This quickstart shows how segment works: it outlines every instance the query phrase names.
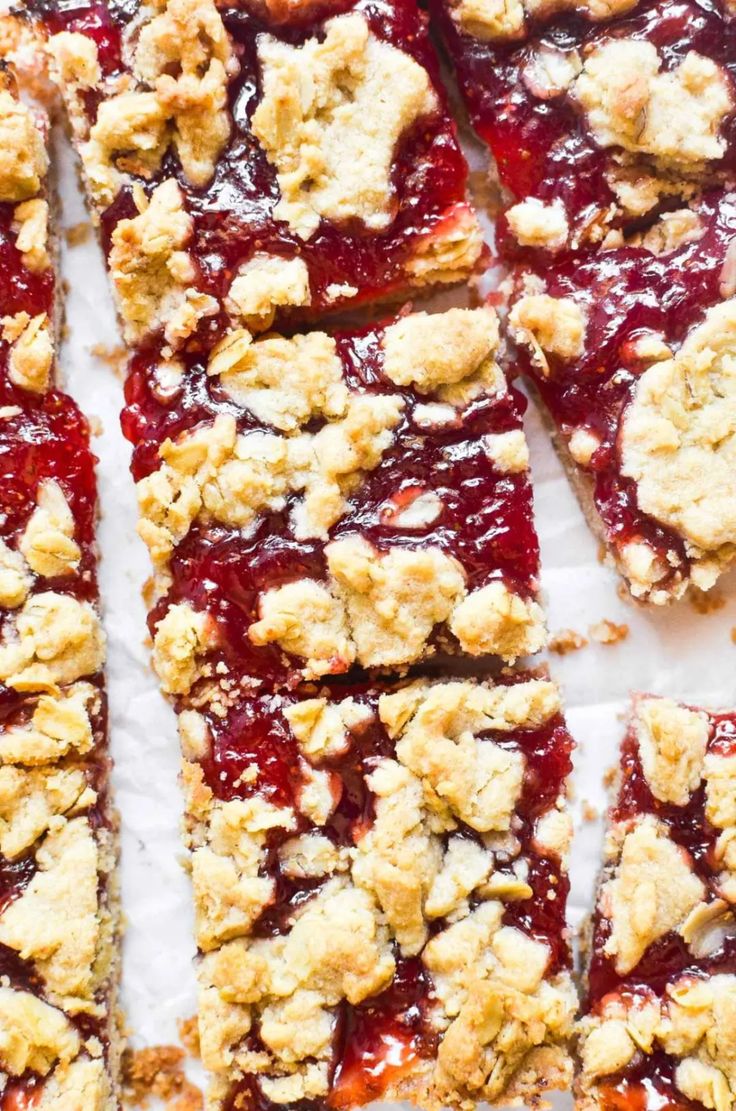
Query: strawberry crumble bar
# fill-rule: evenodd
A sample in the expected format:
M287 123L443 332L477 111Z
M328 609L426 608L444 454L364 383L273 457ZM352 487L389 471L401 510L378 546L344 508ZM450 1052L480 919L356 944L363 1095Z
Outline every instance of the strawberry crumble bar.
M533 525L527 449L521 425L522 398L509 388L497 362L498 326L492 309L401 316L358 331L253 338L247 330L231 331L206 360L195 357L167 361L143 351L131 364L122 426L135 446L133 460L141 517L139 529L153 556L159 599L151 615L155 666L168 693L186 693L200 676L231 667L274 684L345 671L354 664L395 672L439 652L511 659L537 651L546 639L542 611L537 601L538 548Z
M95 541L96 487L88 424L71 399L54 385L55 287L46 192L46 119L19 101L9 69L0 74L0 580L0 1107L2 1111L75 1109L113 1111L118 1107L117 1070L120 1047L116 1007L117 949L116 818L109 799L106 706L103 671L105 640L99 616Z
M570 1085L571 1064L566 1046L576 1006L565 927L566 857L571 827L565 804L572 746L554 683L526 674L490 682L465 679L388 684L313 685L297 693L261 694L214 680L193 699L181 701L179 718L199 950L200 1040L204 1064L214 1073L211 1108L351 1107L377 1099L407 1099L427 1108L533 1100L550 1088Z
M53 70L63 93L94 211L99 215L125 338L136 345L162 332L171 346L212 346L231 322L263 331L278 317L313 317L344 305L390 298L468 277L481 256L481 232L465 196L467 169L441 89L423 15L412 0L294 5L256 2L218 8L212 0L169 0L148 5L93 2L43 4Z
M619 233L609 235L605 250L544 265L517 267L508 324L518 348L514 366L532 383L551 426L557 446L586 512L635 598L659 605L682 596L690 585L707 591L732 562L736 551L736 296L736 193L715 190L687 208L665 213L648 229L625 238Z
M611 227L626 227L690 199L704 188L733 181L736 164L736 25L729 0L703 4L693 0L610 0L432 0L431 8L442 28L471 121L494 155L501 182L515 199L499 226L500 241L509 254L554 253L600 242Z
M576 1087L580 1108L619 1108L664 1107L686 1111L729 1111L736 1097L736 934L733 911L736 893L736 716L733 712L710 713L661 698L637 696L622 748L619 782L606 837L606 862L592 926L587 1003L580 1025L580 1069Z

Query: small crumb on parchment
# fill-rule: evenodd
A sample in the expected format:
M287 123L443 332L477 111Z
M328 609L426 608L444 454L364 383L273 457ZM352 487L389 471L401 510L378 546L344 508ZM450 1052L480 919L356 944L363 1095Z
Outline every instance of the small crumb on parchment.
M589 627L589 634L592 639L598 643L608 645L614 644L624 640L628 635L630 627L626 624L618 624L607 619L604 619L595 623Z
M188 1080L184 1072L185 1050L177 1045L147 1047L139 1050L127 1049L123 1056L123 1095L125 1103L132 1107L147 1108L152 1097L164 1103L168 1111L201 1111L204 1105L202 1091Z
M709 591L703 591L691 586L688 596L688 599L693 609L698 613L702 615L707 615L721 609L726 603L726 599L724 595L718 591L713 590Z
M92 225L90 221L81 221L64 229L64 236L67 244L73 247L83 244L88 241L92 233L93 229Z
M599 810L587 800L583 800L581 806L581 813L584 822L594 822L599 818L600 814Z
M90 349L91 353L107 365L117 377L122 378L126 369L128 358L128 353L123 346L118 346L110 348L102 344L95 344Z
M587 646L588 642L586 638L574 630L570 629L562 629L551 635L548 645L549 650L554 653L563 656L571 652L579 650Z
M199 1028L197 1015L194 1015L187 1018L179 1019L177 1023L180 1041L185 1048L190 1057L199 1059L200 1054Z

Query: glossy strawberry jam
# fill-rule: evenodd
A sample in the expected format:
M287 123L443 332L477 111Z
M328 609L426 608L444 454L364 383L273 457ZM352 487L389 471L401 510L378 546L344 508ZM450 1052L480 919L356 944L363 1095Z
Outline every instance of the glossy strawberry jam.
M622 421L640 376L650 364L637 356L637 341L650 334L661 339L675 353L689 332L702 320L707 309L735 291L732 246L736 232L736 193L714 191L705 195L694 207L700 222L697 236L666 253L657 255L645 246L624 246L590 255L578 254L552 265L517 272L517 296L521 296L528 276L541 279L544 291L554 298L573 300L581 309L587 324L581 356L567 360L551 353L548 358L549 373L543 373L525 345L519 343L511 364L529 379L565 443L576 428L592 432L599 442L585 471L593 485L593 498L609 543L616 550L631 540L643 538L671 568L669 579L662 582L664 588L688 576L689 561L682 538L639 509L635 482L621 474L619 435Z
M233 132L210 183L204 188L193 188L183 176L177 159L169 153L159 172L143 184L148 192L165 178L176 177L184 192L186 209L194 216L194 236L191 249L198 268L197 287L221 300L227 292L240 264L257 252L302 258L308 267L312 301L307 315L313 316L333 309L346 301L357 303L398 295L411 284L405 267L409 257L422 250L425 239L469 217L465 199L467 169L439 80L437 61L427 36L427 19L414 1L336 0L322 4L272 6L273 15L266 18L266 5L225 4L221 9L225 25L233 40L240 69L228 88ZM349 11L362 13L377 36L410 54L430 74L438 100L437 110L411 127L396 152L391 178L395 196L391 221L385 230L371 231L358 220L338 226L323 219L316 232L304 241L272 214L279 197L274 170L252 132L250 121L261 94L257 46L258 35L268 33L295 47L322 33L324 19ZM76 30L96 40L103 75L110 78L123 72L123 37L139 6L135 3L44 2L39 5L49 31ZM107 243L118 220L136 215L131 189L126 185L102 217L103 237ZM226 323L223 314L201 324L198 341L209 347ZM90 123L94 122L101 97L96 90L87 101Z
M359 685L333 680L329 685L311 686L293 694L246 694L242 684L227 708L217 702L199 706L206 724L206 752L199 758L205 782L217 797L227 801L259 795L275 805L295 808L296 832L319 832L346 850L358 845L375 821L375 798L366 780L382 760L396 758L396 744L378 717L379 697L400 689L400 685ZM334 1039L327 1106L345 1108L375 1100L425 1059L435 1060L440 1036L432 1016L436 1008L431 977L420 957L406 958L395 946L396 973L388 988L356 1005L340 1004ZM562 797L571 768L572 740L559 714L542 725L503 732L487 731L477 736L524 756L524 779L512 822L518 856L526 861L531 897L507 902L503 922L547 944L551 953L548 976L570 966L564 908L569 884L558 859L541 854L534 835L536 820ZM313 764L330 775L334 810L319 827L298 812L300 794L307 782L310 765L301 753L285 712L304 699L319 697L335 704L349 697L363 712L357 724L347 730L344 749ZM261 872L275 880L275 898L251 929L254 937L270 937L290 930L294 914L312 898L327 880L287 878L280 868L278 850L295 832L278 829L269 833L268 850ZM248 1076L234 1085L226 1106L271 1109L277 1106L262 1094L256 1076ZM511 858L498 851L494 876L511 868ZM456 832L481 844L478 833L459 821ZM431 935L449 925L442 918L428 923ZM498 681L515 684L531 677L520 672ZM323 1101L298 1101L291 1109L324 1106ZM181 706L201 705L196 690ZM223 698L237 686L227 682Z
M607 177L614 163L612 149L598 146L582 113L564 90L555 88L550 78L540 87L539 71L555 74L571 65L573 75L594 46L620 36L650 43L658 49L664 72L673 70L691 50L716 63L736 93L736 27L720 0L700 4L695 0L639 0L627 14L597 24L574 13L527 19L526 30L508 41L485 42L461 31L451 15L451 0L431 0L431 11L440 25L473 126L492 151L501 181L518 201L531 195L547 203L559 201L566 211L575 238L597 240L596 227L610 222L609 206L619 207ZM736 113L727 113L720 132L726 150L721 158L708 166L694 168L700 183L731 177L736 169ZM501 221L501 246L513 254L518 252ZM623 222L621 215L613 219L614 226ZM543 62L553 56L554 65Z

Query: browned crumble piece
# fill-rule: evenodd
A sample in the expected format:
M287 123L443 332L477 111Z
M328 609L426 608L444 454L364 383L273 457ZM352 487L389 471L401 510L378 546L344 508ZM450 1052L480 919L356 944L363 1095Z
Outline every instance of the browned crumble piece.
M163 1101L170 1111L197 1111L204 1105L201 1091L187 1079L183 1069L187 1051L176 1045L146 1047L140 1050L126 1049L123 1058L123 1091L125 1102L134 1107L147 1108L151 1097Z
M178 1020L177 1025L181 1042L190 1056L198 1059L200 1056L200 1050L198 1020L197 1014L187 1018Z
M64 229L64 236L68 245L74 247L81 245L89 241L93 231L93 227L90 221L86 220L77 223Z
M688 599L693 609L700 615L708 615L718 611L725 606L727 599L721 591L704 591L694 588L689 593Z
M629 633L629 626L624 623L618 624L607 619L603 619L589 627L589 634L591 638L599 644L610 645L618 643L626 638Z
M99 359L107 365L117 378L123 378L128 359L128 353L125 347L122 346L108 347L102 344L95 344L90 349L92 355Z
M564 656L572 652L580 650L588 645L588 640L581 634L572 629L561 629L550 637L548 646L550 651L559 655Z

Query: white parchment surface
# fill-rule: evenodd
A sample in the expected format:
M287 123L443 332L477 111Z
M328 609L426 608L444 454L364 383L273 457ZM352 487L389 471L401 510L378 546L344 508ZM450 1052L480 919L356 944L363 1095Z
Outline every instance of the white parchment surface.
M108 671L115 798L122 817L122 891L126 923L123 996L134 1046L177 1043L177 1020L195 1014L191 903L179 837L181 798L177 783L179 755L173 712L160 695L149 665L142 586L150 571L147 553L136 535L135 497L128 469L129 446L121 435L118 416L122 403L122 370L115 374L107 361L94 355L92 348L119 349L120 342L100 250L94 233L80 245L62 244L62 272L69 285L66 303L67 334L61 351L62 379L89 417L98 418L102 429L93 444L99 457L101 587L108 641ZM570 920L575 927L591 905L601 839L600 825L589 812L606 806L601 776L615 759L628 692L635 688L717 708L736 702L736 648L730 634L736 623L736 572L725 578L716 590L724 605L704 615L685 602L662 612L643 611L618 598L616 575L599 563L595 544L532 405L525 423L531 450L537 526L542 548L542 577L552 632L570 628L586 636L590 625L604 619L629 625L628 638L613 646L595 644L549 661L553 676L563 687L568 724L578 744L573 800L576 834L572 852ZM74 160L63 136L55 136L63 229L89 220L79 188ZM569 1094L553 1099L559 1111L571 1107ZM188 1070L198 1084L203 1080L194 1061Z

